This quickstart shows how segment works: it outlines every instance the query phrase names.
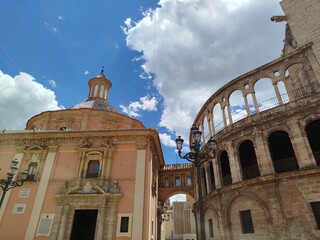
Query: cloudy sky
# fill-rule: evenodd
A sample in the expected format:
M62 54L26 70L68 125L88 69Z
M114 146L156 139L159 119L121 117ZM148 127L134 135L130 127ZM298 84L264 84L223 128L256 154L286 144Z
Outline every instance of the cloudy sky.
M158 128L167 164L184 162L175 155L174 140L178 134L187 139L189 129L198 111L209 97L219 88L234 78L270 61L281 56L285 24L270 22L270 17L283 14L278 0L135 0L63 1L33 0L35 1L0 1L0 30L0 81L2 89L0 93L0 129L24 129L26 121L32 116L44 111L70 107L86 99L88 94L88 80L98 74L103 66L106 74L113 84L108 101L120 112L142 121L146 127Z

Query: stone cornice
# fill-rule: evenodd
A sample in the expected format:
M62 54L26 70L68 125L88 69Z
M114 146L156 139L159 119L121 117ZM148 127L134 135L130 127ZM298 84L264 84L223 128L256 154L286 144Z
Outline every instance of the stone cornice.
M4 133L0 133L0 145L6 145L17 146L21 148L32 145L48 146L71 145L78 145L80 148L84 141L99 143L103 149L112 147L116 147L117 144L124 143L144 143L150 142L153 152L158 156L160 165L164 164L162 149L158 133L155 129L119 129L117 130L108 130L86 131L5 131ZM106 146L106 143L111 144L110 146Z
M117 142L146 141L152 131L156 131L149 129L128 129L126 130L115 130L83 131L67 131L63 132L59 131L35 131L37 132L24 131L6 132L0 134L0 144L4 144L35 145L43 145L41 143L45 143L46 145L59 144L81 144L85 138L87 141L97 141L103 143L104 146L106 142L114 143L113 144Z

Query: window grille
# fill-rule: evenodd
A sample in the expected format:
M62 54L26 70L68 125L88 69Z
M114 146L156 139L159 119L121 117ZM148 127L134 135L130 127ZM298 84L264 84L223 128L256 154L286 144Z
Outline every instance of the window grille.
M254 228L252 219L251 212L250 210L246 210L244 211L240 211L240 217L242 229L242 232L243 234L254 233Z

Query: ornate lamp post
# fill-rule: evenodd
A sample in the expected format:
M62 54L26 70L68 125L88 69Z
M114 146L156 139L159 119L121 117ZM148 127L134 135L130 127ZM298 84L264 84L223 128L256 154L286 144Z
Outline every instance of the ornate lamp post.
M12 162L10 170L7 174L7 178L5 179L0 179L0 187L1 187L3 191L0 202L0 209L7 191L13 188L20 186L22 186L28 175L28 173L29 172L25 171L21 174L22 179L17 181L13 181L13 178L16 173L16 172L18 169L17 164L18 166L18 162L16 159L12 161Z
M199 216L200 220L200 229L201 227L200 236L201 240L206 240L205 233L204 213L203 206L203 200L201 182L201 164L215 157L217 147L217 143L212 136L208 142L208 152L201 151L200 147L201 145L201 137L202 133L196 125L193 125L191 129L191 134L193 141L190 147L190 151L182 157L181 152L184 140L179 135L176 140L176 144L178 151L179 157L188 161L194 164L196 168L197 179L198 197Z

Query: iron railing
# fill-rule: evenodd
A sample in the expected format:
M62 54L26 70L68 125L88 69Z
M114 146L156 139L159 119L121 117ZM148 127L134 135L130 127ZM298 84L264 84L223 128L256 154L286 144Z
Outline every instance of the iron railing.
M256 165L254 166L242 168L243 178L244 180L254 178L260 176L260 173L258 165Z
M286 172L291 171L298 170L299 168L297 161L295 157L292 157L288 158L282 159L274 161L273 161L275 172L278 173Z

